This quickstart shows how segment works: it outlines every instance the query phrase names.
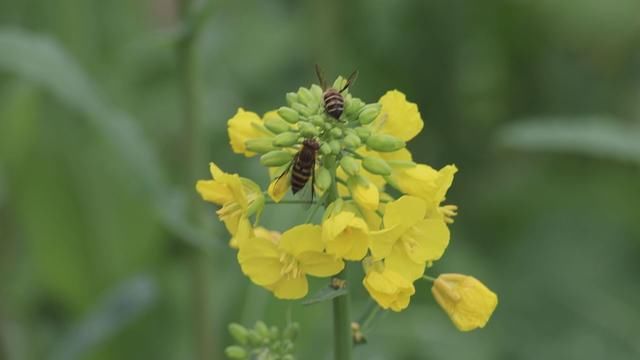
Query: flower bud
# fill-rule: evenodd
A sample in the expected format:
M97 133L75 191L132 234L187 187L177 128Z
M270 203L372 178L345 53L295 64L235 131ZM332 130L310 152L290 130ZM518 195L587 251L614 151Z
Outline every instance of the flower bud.
M243 326L239 324L235 323L231 323L228 327L229 332L232 336L239 344L246 345L248 341L248 337L249 331Z
M231 346L229 346L225 349L225 353L229 359L245 359L247 358L247 354L246 350L242 347L235 345Z
M250 345L255 346L261 345L262 343L262 339L260 335L258 334L256 330L251 330L249 331L249 335L248 337Z
M323 192L327 190L331 186L332 180L329 170L323 167L319 167L317 171L315 172L314 185L320 190Z
M381 105L377 103L372 103L374 104L369 104L363 107L358 116L358 120L360 124L365 125L370 123L377 118L380 113Z
M363 101L358 98L352 98L349 102L348 100L347 102L345 98L345 111L344 110L345 115L350 116L348 117L353 116L359 113L365 105Z
M344 137L343 142L343 143L347 148L354 149L360 146L361 145L361 141L359 137L353 134L349 134Z
M303 137L308 138L314 137L319 135L319 132L315 126L308 122L301 122L297 125L299 125L299 129L300 133Z
M273 142L274 146L284 147L288 147L293 145L297 143L299 135L297 133L291 132L284 132L274 137Z
M259 335L263 338L268 338L270 334L267 325L262 321L257 321L254 327L258 334Z
M390 175L392 170L390 166L386 162L386 161L380 158L374 157L365 157L362 162L362 166L368 171L373 174L385 176L386 175Z
M274 326L271 326L269 330L269 335L272 341L273 340L277 340L279 336L279 331L278 327Z
M373 134L368 138L366 143L369 148L376 151L385 152L391 152L396 151L405 147L405 142L393 136L386 134Z
M338 76L332 85L333 89L342 89L346 82L346 79L341 76Z
M361 127L363 126L355 128L355 131L359 138L364 142L368 139L371 134L371 130L367 127Z
M333 140L329 142L329 144L331 148L332 153L337 155L338 154L340 153L342 146L341 148L341 143L337 140Z
M266 128L276 134L279 134L290 130L290 127L287 122L282 119L279 117L273 117L266 120L265 120L264 124Z
M245 147L249 150L253 152L260 153L264 153L276 149L273 145L273 138L255 138L257 139L252 139L245 141Z
M331 146L327 143L323 143L320 147L320 150L319 150L321 154L326 156L331 154L332 150Z
M310 88L311 92L315 98L319 100L322 99L324 91L323 90L321 87L315 84L312 84Z
M286 100L288 105L291 106L295 103L298 102L298 96L296 93L292 92L288 92L286 95Z
M324 117L323 115L315 115L311 117L309 119L312 124L316 126L324 126L325 122Z
M301 103L296 103L292 105L292 109L296 111L304 116L309 116L313 114L313 110L309 107Z
M358 174L360 169L360 165L358 163L353 157L349 156L343 156L341 160L340 161L340 165L342 168L348 175L353 176Z
M260 161L261 164L268 167L275 167L284 165L292 160L292 154L286 151L279 150L275 150L267 153L261 156Z
M293 109L289 107L281 107L277 112L283 119L290 123L295 123L299 120L299 116L298 112ZM295 103L291 106L297 105L299 103Z
M339 128L335 127L330 130L330 134L332 138L341 138L343 134L342 130Z
M313 95L309 89L302 87L300 87L297 94L300 101L306 105L312 105L312 106L316 104L316 101Z
M299 333L300 329L300 327L298 323L290 323L285 329L283 333L283 338L292 341L294 341L297 337Z

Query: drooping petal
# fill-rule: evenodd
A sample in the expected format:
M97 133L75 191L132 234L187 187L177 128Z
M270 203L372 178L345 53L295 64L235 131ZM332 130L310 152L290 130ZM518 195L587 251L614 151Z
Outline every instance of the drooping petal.
M303 224L294 227L283 233L280 243L280 248L284 251L296 257L305 252L322 252L324 249L324 244L321 237L322 235L322 230L319 225Z
M333 230L341 229L339 231L327 231L331 234L325 240L327 253L331 254L337 257L349 260L361 260L366 254L369 248L369 238L367 225L362 219L349 212L342 212L336 216L330 218L323 224L323 228L327 227L331 228L334 220L339 223L342 220L348 220L347 224L338 224ZM351 214L351 216L343 216L343 215Z
M319 252L305 252L298 255L298 260L300 264L302 271L312 276L321 277L326 277L334 275L342 271L344 267L344 263L341 259L337 259L331 255Z
M274 285L270 287L276 297L280 299L289 300L299 299L304 297L308 292L308 282L305 276L299 276L301 277L289 278L283 278Z
M257 237L240 242L239 251L237 257L243 272L246 275L255 283L262 286L272 285L281 278L282 265L279 259L280 255L275 244L271 240Z
M196 189L201 196L203 200L208 201L214 203L218 205L222 205L233 200L233 195L227 186L227 185L214 180L199 180L196 184Z

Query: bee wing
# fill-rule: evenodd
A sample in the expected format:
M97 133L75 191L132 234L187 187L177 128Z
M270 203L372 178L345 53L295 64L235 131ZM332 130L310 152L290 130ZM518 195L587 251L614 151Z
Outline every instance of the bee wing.
M358 70L356 70L349 76L347 81L343 87L340 91L340 93L341 93L354 83L355 83L356 80L358 76Z
M316 62L315 67L315 71L321 86L323 90L326 90L326 84L324 76L322 71L319 65Z
M316 161L314 158L311 168L311 175L309 180L301 190L299 197L304 200L311 199L305 202L307 208L311 207L315 200L315 169Z

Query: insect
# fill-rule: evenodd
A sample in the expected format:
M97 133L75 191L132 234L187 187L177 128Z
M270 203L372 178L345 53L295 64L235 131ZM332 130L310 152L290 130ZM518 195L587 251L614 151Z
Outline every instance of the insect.
M303 188L310 178L313 178L314 174L317 153L321 145L314 139L305 139L299 152L295 156L285 171L280 175L276 181L278 181L290 172L291 174L291 188L294 195ZM313 200L314 192L313 185L311 189Z
M321 86L324 91L323 96L325 112L338 121L344 110L344 99L341 93L344 91L354 82L358 74L357 70L350 75L345 85L339 91L331 87L327 88L322 72L319 66L316 64L315 68L317 76Z

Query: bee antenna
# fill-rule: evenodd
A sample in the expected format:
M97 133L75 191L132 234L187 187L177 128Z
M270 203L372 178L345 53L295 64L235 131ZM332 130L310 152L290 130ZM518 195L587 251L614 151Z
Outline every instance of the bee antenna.
M322 71L319 65L316 62L315 67L315 71L321 86L324 91L326 89L326 85Z
M356 81L359 72L356 69L349 77L346 83L340 91L341 94L344 91Z

